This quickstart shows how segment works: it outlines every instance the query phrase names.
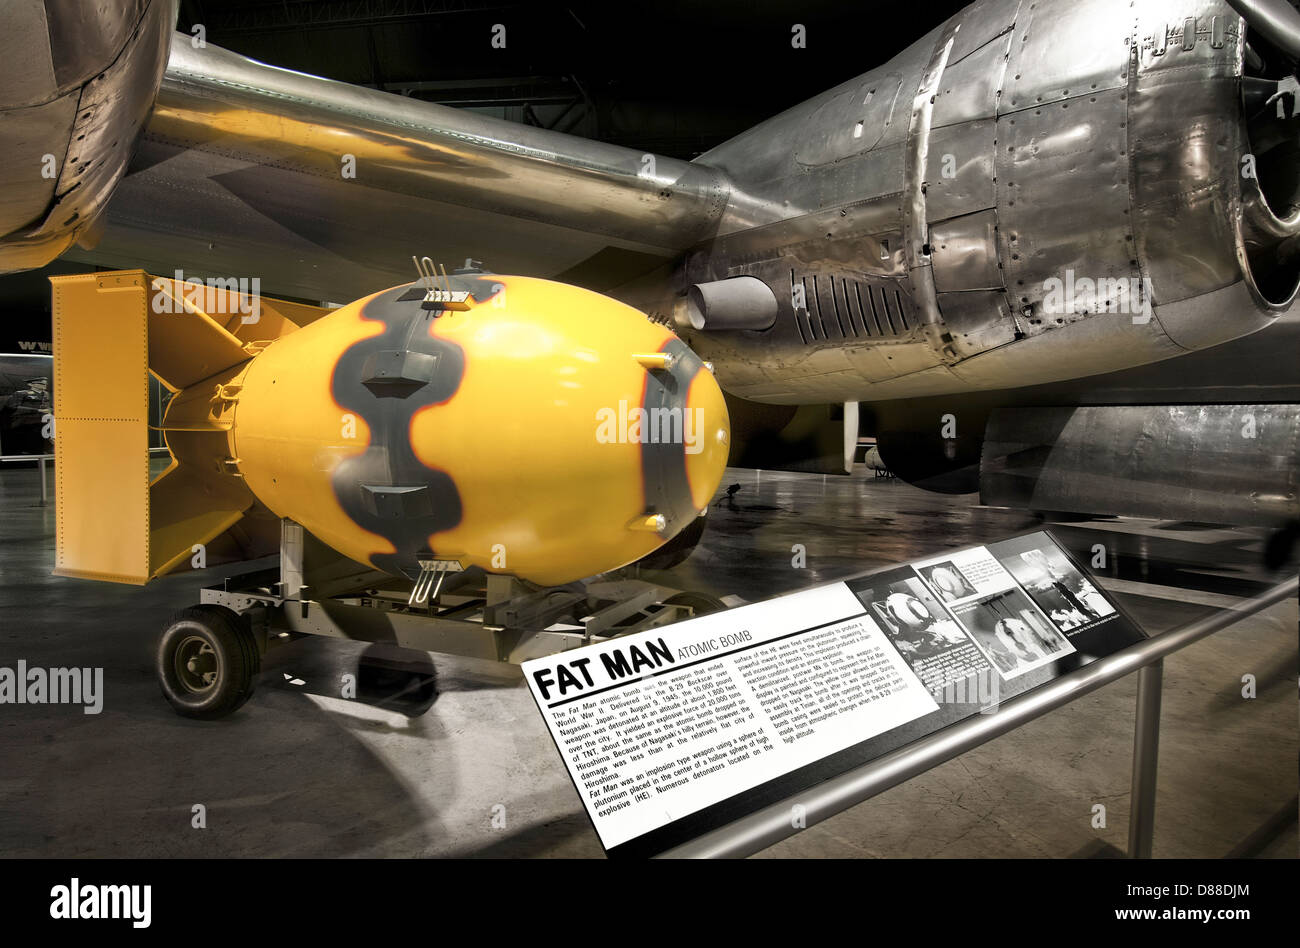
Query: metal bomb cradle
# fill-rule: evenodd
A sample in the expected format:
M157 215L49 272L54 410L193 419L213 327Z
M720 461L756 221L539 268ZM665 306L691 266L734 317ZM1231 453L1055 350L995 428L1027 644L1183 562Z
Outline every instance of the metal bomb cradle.
M183 610L169 620L159 644L157 667L164 693L179 714L213 719L233 712L251 695L262 655L277 643L311 635L395 645L403 648L517 664L530 659L669 624L722 609L720 599L620 574L558 587L541 587L511 576L472 571L430 570L427 576L454 577L421 602L413 597L419 584L359 566L318 541L295 522L283 521L279 567L241 574L201 590L201 605ZM206 641L196 654L192 639Z

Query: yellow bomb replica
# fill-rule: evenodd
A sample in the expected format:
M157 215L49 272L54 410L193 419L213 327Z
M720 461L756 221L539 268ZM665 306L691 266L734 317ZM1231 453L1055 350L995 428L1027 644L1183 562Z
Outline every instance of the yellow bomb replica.
M151 487L151 506L174 526L149 535L154 546L144 567L96 566L85 519L67 525L59 544L58 573L140 582L184 563L192 551L257 506L294 521L341 554L389 573L415 579L430 562L476 566L551 587L623 566L653 552L703 513L719 483L728 455L729 424L722 394L708 367L674 334L627 305L582 288L539 279L460 271L447 278L392 287L330 312L265 300L257 322L250 322L246 304L228 318L209 313L185 282L152 281L176 306L148 311L149 369L174 391L161 426L175 461ZM105 280L102 274L56 279L55 307L74 305L83 285L59 280ZM59 426L76 428L76 385L68 384L68 426L55 405ZM149 283L147 275L132 271L110 276Z

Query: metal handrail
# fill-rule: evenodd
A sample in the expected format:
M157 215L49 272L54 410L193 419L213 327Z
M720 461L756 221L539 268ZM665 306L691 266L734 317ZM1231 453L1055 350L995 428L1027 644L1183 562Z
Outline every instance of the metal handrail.
M751 855L1007 732L1140 669L1133 786L1134 818L1130 824L1130 856L1149 856L1154 799L1155 756L1158 744L1160 665L1164 657L1297 594L1300 578L1293 577L1260 595L1100 659L1000 705L995 714L976 714L897 750L662 853L658 858L736 858Z

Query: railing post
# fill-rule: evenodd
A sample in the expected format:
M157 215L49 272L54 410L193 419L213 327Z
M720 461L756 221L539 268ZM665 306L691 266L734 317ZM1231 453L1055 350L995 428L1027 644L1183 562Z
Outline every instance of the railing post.
M1132 768L1128 854L1130 858L1149 859L1152 854L1162 692L1163 659L1159 659L1139 669L1138 677L1133 762Z

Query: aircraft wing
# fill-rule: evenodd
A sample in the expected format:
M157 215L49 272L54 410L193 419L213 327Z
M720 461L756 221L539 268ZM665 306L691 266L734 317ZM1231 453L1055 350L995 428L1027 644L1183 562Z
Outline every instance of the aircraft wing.
M314 299L346 300L413 277L411 255L430 257L450 270L471 256L495 271L534 274L605 290L655 269L715 231L730 190L724 174L712 168L264 65L217 47L193 48L190 36L174 33L162 87L132 162L101 218L68 256L89 263L170 273L178 265L190 276L259 277L267 290Z

